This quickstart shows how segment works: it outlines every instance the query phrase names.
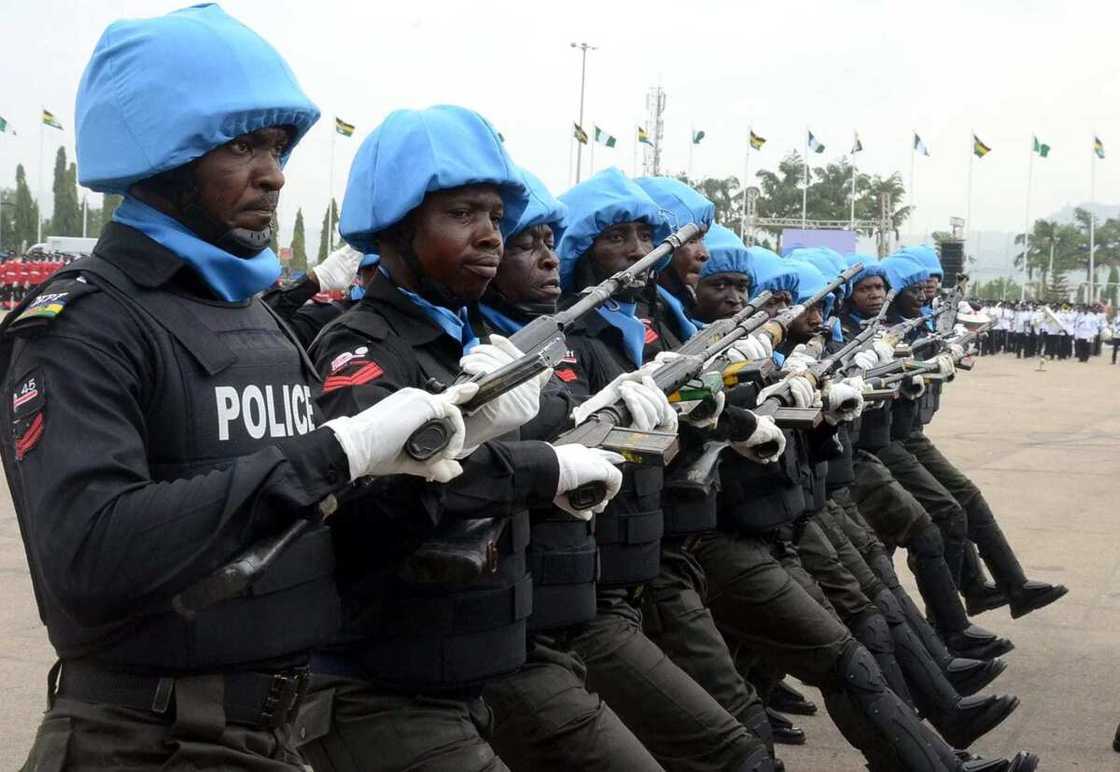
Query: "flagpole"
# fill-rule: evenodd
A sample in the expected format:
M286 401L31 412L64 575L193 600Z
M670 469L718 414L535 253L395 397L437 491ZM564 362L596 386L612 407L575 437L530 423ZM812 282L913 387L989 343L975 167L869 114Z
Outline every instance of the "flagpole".
M916 143L917 131L912 131L914 137L911 142L910 186L911 202L911 217L916 210L916 186L915 175Z
M590 174L592 177L595 173L595 164L594 160L595 146L598 142L597 135L598 130L597 126L592 126L595 132L590 143L589 154Z
M853 144L852 163L851 192L850 225L850 230L854 231L855 215L856 187L856 180L855 149L858 143L858 132L854 137L855 144Z
M967 183L967 204L966 208L965 229L966 239L968 230L973 225L971 217L972 205L973 164L975 153L975 132L972 130L969 158L969 163Z
M637 125L635 125L635 130L632 134L633 149L632 172L633 177L638 177L638 165L639 145L640 143L637 139Z
M805 132L805 150L803 170L803 195L802 218L802 228L806 228L807 210L808 169L808 163L809 141L808 143L809 130L806 125Z
M693 157L695 142L695 130L694 125L690 125L690 132L689 154L688 161L688 177L691 182L693 176Z
M745 244L746 240L745 232L747 209L747 189L749 181L750 157L750 152L752 148L751 142L751 138L753 134L753 127L748 126L748 143L745 158L744 179L742 185L742 205L740 223L740 238Z
M330 167L329 172L329 189L327 214L328 240L328 256L333 250L333 232L334 228L333 219L333 179L335 164L335 149L336 139L338 132L336 115L336 125L335 130L331 135Z
M44 123L41 119L40 124L39 168L39 172L37 228L37 234L36 243L42 243L42 219L44 212L43 179L43 152L45 136L44 135Z
M1095 175L1096 155L1095 148L1091 151L1090 200L1090 226L1089 235L1090 239L1089 252L1089 283L1087 299L1087 303L1092 303L1094 295L1095 267L1095 213L1092 207L1095 200ZM1096 136L1094 133L1094 144L1096 140Z
M83 195L82 206L82 237L85 238L87 237L87 198Z
M1024 268L1026 268L1029 257L1030 217L1029 218L1033 170L1034 144L1037 138L1033 136L1029 151L1028 172L1026 191L1026 207L1023 245L1024 243Z

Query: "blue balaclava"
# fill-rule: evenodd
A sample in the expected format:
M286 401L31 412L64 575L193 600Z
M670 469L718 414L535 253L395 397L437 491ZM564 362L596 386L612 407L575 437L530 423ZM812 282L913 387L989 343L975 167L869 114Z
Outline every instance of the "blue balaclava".
M495 184L503 201L502 233L507 235L530 202L521 170L510 160L496 131L480 114L457 106L437 106L422 110L398 110L390 114L363 141L353 161L340 217L340 232L346 241L363 252L376 251L379 235L402 222L432 192L476 184ZM474 344L466 311L443 287L426 276L407 244L401 258L410 261L421 283L421 294L397 287L448 335L461 342L465 350ZM389 275L383 262L379 270Z
M288 65L270 44L215 5L201 5L149 19L120 20L109 25L100 38L82 76L76 99L77 157L80 184L96 191L126 195L113 220L144 233L189 265L221 300L240 301L272 285L282 272L277 256L267 246L272 230L254 231L235 229L226 231L197 205L191 206L195 184L189 163L243 134L270 127L288 127L292 138L282 162L319 117L319 111L300 88ZM196 224L194 229L129 195L132 184L178 170L168 184ZM198 230L211 231L209 241L200 237Z
M696 224L705 230L711 226L715 217L715 204L690 186L674 178L661 176L659 177L641 177L634 180L663 211L669 223L671 230L675 231L690 223Z

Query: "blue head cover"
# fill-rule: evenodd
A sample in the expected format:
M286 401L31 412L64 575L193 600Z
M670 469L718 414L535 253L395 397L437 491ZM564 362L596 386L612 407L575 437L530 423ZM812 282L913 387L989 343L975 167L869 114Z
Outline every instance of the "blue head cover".
M98 42L80 81L76 99L77 161L80 184L97 191L123 194L135 182L183 165L245 133L276 125L295 127L289 151L319 118L319 110L305 95L285 61L270 44L215 5L201 5L150 19L120 20L109 25Z
M748 248L747 272L751 279L751 292L753 296L765 290L776 292L789 292L795 299L798 294L799 276L788 261L784 260L771 250L761 247L753 246Z
M796 272L798 279L798 284L795 302L800 303L806 301L825 287L831 277L827 277L814 265L808 261L795 258L791 255L784 261ZM832 305L835 299L834 293L825 298L823 309L823 314L827 317L831 311Z
M905 256L925 267L928 271L930 276L943 277L943 270L939 259L935 249L931 246L922 244L924 245L911 246L903 248L898 254Z
M849 282L849 286L853 289L859 284L866 279L875 276L882 278L889 288L889 284L886 272L876 257L869 255L851 254L844 257L849 268L860 262L863 266L862 270L853 277Z
M556 250L561 262L560 269L561 285L565 291L572 291L576 266L581 257L590 249L596 237L610 226L622 223L639 221L652 225L654 245L658 244L670 234L670 228L659 206L633 181L616 168L612 167L600 172L562 194L558 199L568 206L568 224Z
M880 265L885 274L886 280L890 289L900 292L912 285L923 282L929 278L930 274L927 268L904 255L898 253L882 260Z
M791 257L807 261L813 265L829 280L849 267L847 261L836 251L827 247L817 247L803 251L797 250ZM840 289L844 297L850 294L851 288L846 282Z
M747 248L734 232L720 224L712 224L703 240L710 258L701 265L700 279L719 273L737 273L749 275L750 260Z
M503 233L508 235L529 203L522 174L508 156L496 132L482 116L465 108L453 106L436 106L421 110L399 110L392 113L364 139L352 163L339 223L342 238L362 252L376 251L376 234L399 222L422 202L427 193L475 184L493 184L498 187L504 206Z
M515 225L510 230L507 236L512 236L537 225L551 225L556 242L560 239L563 233L567 216L567 206L554 197L540 179L526 169L520 169L528 193L528 203Z
M690 186L674 178L661 176L659 177L641 177L634 180L666 214L671 230L675 231L689 223L693 223L705 229L709 228L714 221L715 215L715 204Z
M380 256L376 253L369 253L364 254L359 264L359 269L369 268L377 265L380 261Z

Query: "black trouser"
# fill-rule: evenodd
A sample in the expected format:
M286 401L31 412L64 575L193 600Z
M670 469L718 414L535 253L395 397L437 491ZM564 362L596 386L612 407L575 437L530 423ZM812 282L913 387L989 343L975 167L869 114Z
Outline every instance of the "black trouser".
M1081 362L1088 362L1091 353L1092 341L1088 339L1077 338L1075 341L1075 348L1077 359Z
M1120 335L1115 335L1112 339L1112 356L1111 360L1112 364L1116 364L1118 351L1120 351Z

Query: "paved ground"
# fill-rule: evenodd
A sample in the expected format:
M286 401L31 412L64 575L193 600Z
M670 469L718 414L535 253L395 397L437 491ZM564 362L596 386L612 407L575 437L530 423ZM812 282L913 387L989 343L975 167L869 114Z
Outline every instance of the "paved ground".
M1042 755L1044 770L1120 770L1120 756L1109 748L1120 713L1120 523L1116 522L1120 469L1120 367L1110 367L1104 357L1084 366L1074 362L1048 364L1046 372L1035 372L1035 363L1002 357L980 359L977 368L949 386L942 411L930 432L940 447L980 484L1031 577L1068 584L1072 593L1055 606L1012 623L1006 611L989 612L978 619L984 625L1014 639L1018 649L1009 656L1010 667L994 686L1017 694L1024 703L1010 720L978 743L976 749L996 755L1027 747ZM14 769L22 762L44 704L44 680L53 655L37 617L16 522L6 492L0 499L0 662L0 769ZM823 716L799 720L809 734L808 746L782 749L789 770L862 770L863 765ZM900 561L900 575L909 577Z

